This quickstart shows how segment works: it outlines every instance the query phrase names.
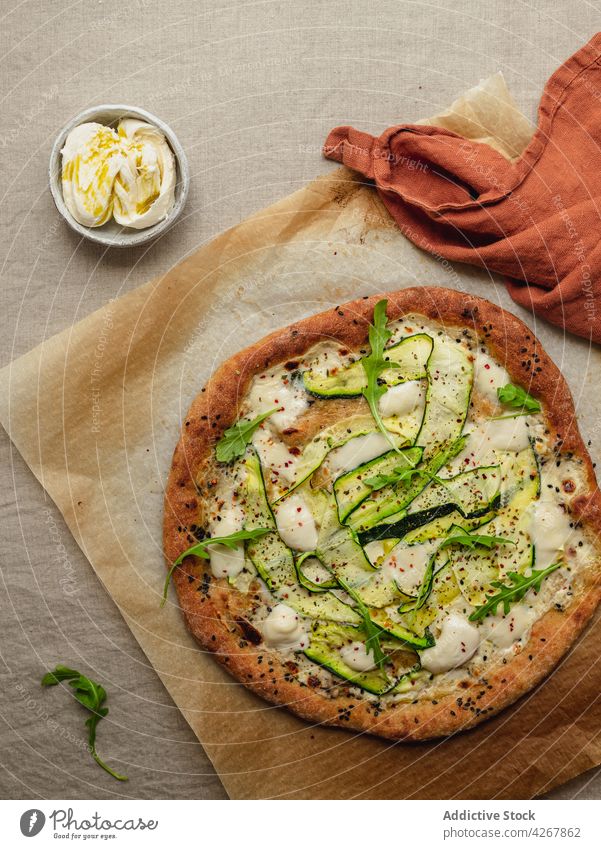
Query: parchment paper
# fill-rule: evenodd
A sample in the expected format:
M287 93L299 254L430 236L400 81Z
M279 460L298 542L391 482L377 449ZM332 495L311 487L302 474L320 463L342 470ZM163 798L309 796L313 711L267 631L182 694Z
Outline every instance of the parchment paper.
M15 361L0 374L0 419L27 463L63 513L66 522L169 691L213 761L228 792L234 798L458 798L529 797L601 763L598 624L543 685L513 708L475 730L434 744L392 744L371 737L312 726L260 701L231 679L199 649L185 629L173 593L164 611L158 607L165 572L160 548L163 487L185 410L216 364L274 328L351 298L419 283L445 285L482 294L517 312L499 283L473 268L457 267L421 252L399 233L372 190L342 168L236 226L158 279L114 302ZM508 157L519 155L532 129L511 101L500 74L478 85L433 122L491 143ZM554 327L535 327L572 384L585 434L598 450L599 403L589 388L599 357L578 340L565 340Z

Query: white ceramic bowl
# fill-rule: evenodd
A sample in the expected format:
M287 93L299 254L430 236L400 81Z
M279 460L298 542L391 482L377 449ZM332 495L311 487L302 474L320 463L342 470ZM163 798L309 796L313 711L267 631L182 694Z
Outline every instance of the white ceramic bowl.
M187 199L190 179L187 158L174 132L159 118L143 109L121 104L105 104L84 110L68 122L58 135L52 149L49 166L49 180L51 192L57 208L72 229L87 239L110 247L130 247L148 243L170 228L181 214ZM95 228L85 226L76 221L67 208L63 198L61 181L62 165L61 151L68 135L75 127L87 122L96 122L110 126L116 127L120 119L128 117L141 119L157 127L165 136L174 154L176 165L176 174L175 199L173 207L164 219L152 226L141 230L123 227L112 219L102 226Z

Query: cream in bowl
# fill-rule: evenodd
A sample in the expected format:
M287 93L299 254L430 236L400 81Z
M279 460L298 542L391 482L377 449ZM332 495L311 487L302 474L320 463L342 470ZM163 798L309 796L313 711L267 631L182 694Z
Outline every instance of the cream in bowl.
M116 128L93 121L80 124L69 131L61 152L62 158L61 184L64 202L71 216L83 226L93 228L103 226L112 218L121 226L139 230L154 226L168 216L175 202L176 169L174 155L162 131L151 123L137 118L129 117L120 120Z

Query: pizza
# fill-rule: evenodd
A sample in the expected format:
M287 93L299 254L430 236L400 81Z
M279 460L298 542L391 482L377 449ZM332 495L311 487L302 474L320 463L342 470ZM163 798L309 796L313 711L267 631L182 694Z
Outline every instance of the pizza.
M311 721L402 740L430 739L473 726L517 700L550 673L587 623L600 599L601 501L592 464L578 430L573 402L566 382L529 328L514 316L483 299L442 288L419 287L362 299L324 312L277 331L223 363L192 404L174 454L165 500L164 547L169 572L187 625L198 642L240 682L260 696Z

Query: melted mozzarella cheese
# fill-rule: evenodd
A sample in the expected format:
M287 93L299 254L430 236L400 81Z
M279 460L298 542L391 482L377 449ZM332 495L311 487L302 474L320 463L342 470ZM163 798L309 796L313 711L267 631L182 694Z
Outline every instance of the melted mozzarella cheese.
M352 669L359 672L367 672L375 667L375 662L373 652L367 651L364 643L358 641L343 646L340 650L340 655L345 664Z
M496 450L518 452L528 447L530 443L529 438L530 433L526 416L519 416L514 418L509 418L490 421L483 425L482 429L492 448Z
M244 543L240 541L234 549L218 544L207 546L210 557L211 572L215 578L234 578L241 572L245 565ZM226 536L242 529L244 518L244 514L240 507L232 505L225 511L219 514L219 520L215 519L211 524L211 536Z
M454 471L461 471L485 465L493 465L499 462L498 452L518 452L528 447L530 432L526 417L519 417L508 419L491 420L471 427L464 450L456 457L451 465Z
M384 556L385 552L384 544L379 540L375 540L364 545L364 552L372 565L373 565Z
M541 500L534 503L530 509L530 536L535 548L535 567L539 569L551 565L558 553L562 551L572 532L569 522L569 517L557 503L551 501Z
M497 389L507 385L511 382L510 377L506 369L499 365L487 354L480 352L476 354L474 365L474 385L479 392L490 400L498 402Z
M296 612L286 604L280 603L274 607L260 626L265 643L271 647L283 650L303 650L307 648L310 641L302 620Z
M469 430L465 447L461 453L460 452L450 465L453 474L484 465L494 465L496 462L496 454L491 445L487 434L483 429L481 425L469 426Z
M278 410L268 418L270 426L282 431L292 426L296 420L308 407L308 396L303 387L291 382L288 376L284 373L258 377L253 382L248 398L248 403L253 417L273 409Z
M382 565L382 573L389 579L393 579L401 591L409 595L414 595L421 584L429 560L435 546L431 543L406 546L401 543L394 547Z
M268 427L259 427L253 437L252 442L258 453L263 467L269 469L272 481L288 485L294 482L296 474L296 459L290 452L288 446L275 436Z
M392 387L385 392L381 397L378 404L381 415L385 417L396 416L404 416L413 412L416 408L421 407L425 404L425 393L420 381L408 381Z
M377 457L391 449L391 445L382 433L374 431L370 433L350 439L343 445L333 450L328 456L326 462L329 473L334 478L363 464Z
M309 580L318 585L323 584L331 580L332 576L328 569L324 567L317 557L307 557L302 563L302 571Z
M283 541L292 549L298 551L314 551L317 545L318 535L314 518L303 498L297 495L291 495L279 504L276 514L276 523L279 534Z
M337 346L333 346L332 343L327 342L318 344L313 350L312 355L310 360L306 361L308 368L316 375L324 377L333 374L349 365L349 352L345 351L344 356L340 353L341 349Z
M487 638L496 646L503 649L507 648L524 637L537 617L536 611L524 604L518 604L513 606L507 615L489 615L483 619L481 629Z
M422 667L433 673L442 673L461 666L467 662L474 654L478 648L480 641L480 635L477 628L470 624L467 619L455 613L451 613L441 622L441 630L434 646L420 653Z

